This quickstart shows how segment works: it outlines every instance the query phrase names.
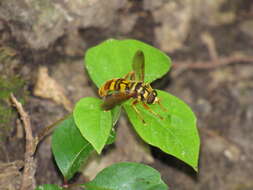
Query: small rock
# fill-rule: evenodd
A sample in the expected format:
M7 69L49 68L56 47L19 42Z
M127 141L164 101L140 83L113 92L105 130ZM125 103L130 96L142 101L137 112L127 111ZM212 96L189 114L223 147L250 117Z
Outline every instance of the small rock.
M151 11L160 7L167 1L165 0L154 0L156 1L152 0L144 0L143 4L143 8L144 10L148 10Z
M192 16L192 10L190 6L180 5L179 3L173 2L169 2L160 8L155 10L153 13L154 19L156 22L161 24L161 26L155 28L155 35L157 43L160 44L160 47L163 51L168 52L172 52L183 47L183 43L187 36L189 31L190 23Z
M245 20L247 21L242 22L239 27L242 32L247 35L251 37L252 39L253 37L253 20Z
M240 158L241 152L239 148L238 150L238 147L231 145L224 151L224 153L225 157L229 159L231 161L235 162L239 160Z
M195 111L196 111L204 115L206 115L210 114L211 110L212 112L212 107L211 105L207 100L203 99L198 99L195 107Z

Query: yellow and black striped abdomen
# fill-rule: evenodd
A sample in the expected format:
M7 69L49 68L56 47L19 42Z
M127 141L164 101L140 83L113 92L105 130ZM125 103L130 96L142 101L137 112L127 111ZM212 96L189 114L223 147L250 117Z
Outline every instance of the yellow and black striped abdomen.
M128 93L130 88L129 87L131 83L131 81L120 78L116 79L113 79L106 82L99 90L99 94L102 98L103 97L111 93L112 92L117 92Z

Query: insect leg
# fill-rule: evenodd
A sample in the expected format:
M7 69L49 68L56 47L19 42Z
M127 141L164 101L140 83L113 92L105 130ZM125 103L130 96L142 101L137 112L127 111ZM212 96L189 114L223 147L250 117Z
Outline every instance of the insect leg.
M129 78L131 80L135 80L135 73L136 72L132 71L128 73L127 73L124 78L124 79L128 79Z
M144 125L146 125L146 123L141 114L139 110L137 109L135 105L139 102L138 100L134 100L131 104L131 105L134 109L139 118L141 119Z
M163 117L158 114L151 109L148 105L143 102L142 103L143 107L147 110L154 115L158 117L162 120L163 120Z
M161 103L159 99L158 102L157 102L159 106L160 106L163 111L167 112L168 111Z

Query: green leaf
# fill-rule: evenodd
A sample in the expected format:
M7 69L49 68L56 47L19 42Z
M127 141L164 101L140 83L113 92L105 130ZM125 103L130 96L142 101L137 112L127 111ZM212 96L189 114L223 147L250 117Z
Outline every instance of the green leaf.
M114 143L116 139L116 132L114 128L113 127L108 138L106 144L109 145Z
M103 170L90 182L84 184L86 190L167 190L168 188L167 186L161 179L160 173L154 169L148 166L142 164L126 162L118 163L111 166Z
M159 50L149 45L139 41L135 40L118 40L110 39L94 47L89 49L86 53L85 58L85 64L89 74L94 83L99 87L106 81L115 78L121 78L129 72L133 70L132 65L133 58L137 50L141 50L144 52L145 60L145 82L151 82L159 78L160 78L168 72L171 65L171 61L169 57L165 54Z
M74 109L74 119L76 124L81 132L81 133L86 140L91 143L95 150L100 154L102 150L106 143L112 128L112 116L110 111L105 111L101 109L102 100L95 98L88 97L86 98L82 98L76 105Z
M157 147L161 149L161 150L178 158L185 162L191 166L197 171L198 162L199 150L200 143L198 133L196 126L196 118L194 114L191 110L183 101L178 98L167 93L162 91L158 91L158 96L161 100L161 104L168 110L167 112L161 109L160 105L150 105L151 109L163 117L163 120L156 116L151 113L142 106L141 103L137 104L137 108L140 112L146 123L146 126L138 116L132 107L130 101L126 102L124 106L128 116L135 129L142 139L149 144Z
M74 122L73 116L70 116L69 118L65 120L61 123L58 126L55 130L52 137L52 149L55 160L60 170L64 177L64 178L69 179L77 172L79 168L84 161L94 149L90 143L84 139Z
M112 120L113 126L116 124L120 116L121 110L121 105L117 105L119 106L115 106L111 111L112 116Z
M43 185L38 186L35 190L62 190L64 189L56 185L52 184L45 184Z

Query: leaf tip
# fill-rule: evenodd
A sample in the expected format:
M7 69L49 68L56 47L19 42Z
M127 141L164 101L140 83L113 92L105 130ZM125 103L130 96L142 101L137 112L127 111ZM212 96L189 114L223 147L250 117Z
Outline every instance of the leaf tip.
M94 148L99 155L101 154L103 147L101 148L94 147Z
M197 174L199 170L198 171L198 166L196 165L197 166L192 166L192 167Z

